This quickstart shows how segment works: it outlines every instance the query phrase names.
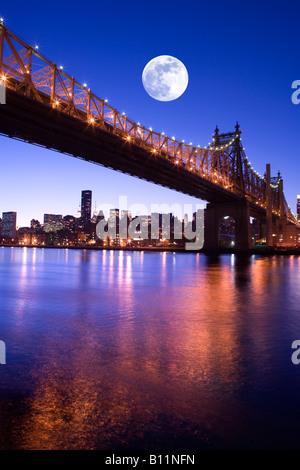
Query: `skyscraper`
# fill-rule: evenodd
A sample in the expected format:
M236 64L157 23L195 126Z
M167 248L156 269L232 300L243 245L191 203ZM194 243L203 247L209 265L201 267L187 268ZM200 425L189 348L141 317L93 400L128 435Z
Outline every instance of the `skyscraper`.
M12 239L16 238L16 223L17 213L15 212L4 212L2 215L2 237L4 238L8 238Z
M297 195L297 217L299 221L300 219L300 195Z
M88 190L83 190L81 194L81 218L82 222L85 227L90 223L91 219L92 198L92 191Z

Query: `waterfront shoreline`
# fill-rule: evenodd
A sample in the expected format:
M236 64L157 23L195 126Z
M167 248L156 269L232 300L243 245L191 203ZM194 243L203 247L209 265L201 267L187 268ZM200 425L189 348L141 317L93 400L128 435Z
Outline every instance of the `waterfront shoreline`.
M258 247L247 250L239 250L232 248L221 248L217 250L207 250L203 249L197 250L187 250L183 248L175 247L117 247L73 246L33 245L18 245L2 244L0 247L19 248L28 248L51 249L89 250L90 251L113 251L150 252L155 253L159 252L190 253L213 255L233 254L240 255L260 255L264 256L279 255L283 255L287 256L294 255L300 255L300 249L281 248L263 247Z

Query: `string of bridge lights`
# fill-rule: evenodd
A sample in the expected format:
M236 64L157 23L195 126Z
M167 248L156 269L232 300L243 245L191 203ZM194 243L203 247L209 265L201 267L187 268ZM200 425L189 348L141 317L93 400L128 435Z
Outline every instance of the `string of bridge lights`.
M232 139L225 144L222 145L218 147L212 148L213 145L215 145L215 138L213 138L213 141L206 146L203 150L209 149L210 150L221 150L225 149L229 147L233 144L236 139L240 138L239 134L236 134Z

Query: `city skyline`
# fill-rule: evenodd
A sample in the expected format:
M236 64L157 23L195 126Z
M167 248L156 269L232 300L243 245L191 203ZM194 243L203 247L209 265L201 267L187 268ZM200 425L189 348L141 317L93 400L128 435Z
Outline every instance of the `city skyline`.
M180 206L172 205L168 205L164 203L153 204L154 209L148 208L143 204L133 203L132 207L139 207L147 209L144 213L137 209L132 211L130 205L127 209L123 209L123 206L119 206L118 202L125 200L121 196L115 205L110 203L104 202L101 204L97 204L93 195L93 190L88 190L91 194L91 199L92 203L91 208L91 220L93 215L103 213L106 218L109 218L111 210L120 210L120 212L129 212L133 217L142 216L152 216L150 215L157 212L156 205L160 210L159 214L169 214L175 209L174 214L176 217L184 219L191 220L194 212L202 206L199 202L196 204L189 203L189 204L182 205L182 211L175 211ZM48 218L54 217L66 217L71 216L75 218L82 218L82 202L77 205L77 210L73 210L65 212L58 208L60 210L46 212L42 209L38 218L29 213L28 214L28 223L23 225L18 222L18 220L25 220L24 216L16 210L17 211L2 210L0 209L0 214L15 212L17 215L17 229L21 228L30 227L32 220L37 221L43 225L49 222ZM70 202L69 205L75 208L75 204ZM87 190L82 190L81 193L85 192ZM169 206L170 211L167 210Z
M38 219L31 219L30 226L24 227L17 227L17 212L3 212L0 221L0 242L1 246L84 247L92 246L99 248L113 247L118 248L152 248L196 249L195 242L199 248L203 237L203 209L197 209L190 221L187 213L180 219L171 212L167 213L152 212L148 215L141 213L133 216L129 209L111 208L105 216L103 211L91 211L92 199L92 190L81 190L81 205L76 216L48 213L44 213L42 224ZM225 234L229 234L228 227L234 232L234 221L226 222Z
M171 212L166 210L158 212L152 210L148 213L143 213L140 211L131 212L130 208L124 209L120 207L106 207L104 211L101 207L98 211L95 203L94 209L92 208L93 194L93 190L81 190L81 202L76 213L58 214L53 212L49 213L44 212L42 217L40 219L31 217L29 224L22 226L17 224L17 211L2 211L2 221L5 214L14 214L14 224L16 225L16 229L33 227L32 225L40 224L40 226L45 226L53 224L61 223L63 219L70 217L77 219L81 219L85 224L100 216L105 218L108 220L115 212L117 217L122 216L130 216L130 218L143 217L150 217L154 214L167 215L173 215L179 219L186 222L191 221L195 212L192 212L192 217L190 217L188 212L184 213L181 217L179 217ZM194 209L189 206L189 212ZM163 204L160 208L163 209Z
M112 41L99 51L97 46L108 30L100 31L82 23L83 32L80 41L74 32L73 25L76 20L76 13L68 10L68 20L64 29L53 32L52 21L46 18L42 28L35 19L41 16L44 7L39 7L25 24L22 15L14 15L14 8L7 6L1 14L10 28L19 32L27 40L38 45L42 53L63 65L66 71L90 86L95 93L108 99L111 104L143 124L181 139L206 146L217 123L222 132L232 130L237 119L241 123L243 143L255 169L263 175L266 162L270 162L273 176L280 169L285 182L284 190L289 204L295 214L295 199L299 191L297 174L300 170L300 157L296 139L300 108L291 102L291 85L300 71L294 59L296 51L293 24L297 15L292 15L289 21L289 29L284 22L280 41L272 35L282 21L282 15L289 15L274 3L271 11L263 4L260 18L246 5L238 5L238 11L227 11L220 1L216 4L223 14L216 18L215 27L224 30L223 22L227 22L226 34L223 45L209 33L209 28L203 23L204 33L202 46L198 51L193 44L194 36L193 29L183 26L182 34L186 34L187 39L185 48L170 26L164 25L164 35L159 31L158 37L140 35L139 19L143 17L144 29L150 32L154 15L143 16L144 8L139 8L139 14L133 6L125 6L117 2L120 9L114 20L117 25L127 19L129 24L135 24L138 41L131 41L129 50L120 44L121 32L116 32ZM15 210L21 215L20 226L28 225L30 212L34 218L40 218L42 200L48 212L57 212L57 208L64 205L64 213L74 213L76 209L68 203L81 187L92 187L97 201L103 199L115 207L119 195L127 195L130 203L141 202L149 206L153 203L200 203L196 199L113 171L43 149L0 137L3 153L6 157L2 164L0 198L4 203L3 211ZM189 72L190 80L187 90L181 98L169 103L159 103L150 98L144 91L141 80L142 69L148 60L163 52L167 52L183 60ZM201 12L201 18L208 19L213 13L210 6L201 4L201 11L195 2L189 2L195 18ZM96 21L97 14L110 15L110 6L104 5L101 10L94 6L95 20L89 16L89 21ZM262 32L263 20L268 13L273 18ZM11 191L9 175L14 174L14 191ZM244 23L235 21L244 13ZM244 71L244 59L248 63L247 75ZM161 12L165 13L165 6L160 4ZM91 60L97 53L100 60ZM280 68L275 57L280 56ZM100 71L105 63L105 75ZM176 10L172 15L174 21L177 15ZM251 34L255 25L256 35ZM273 37L271 43L267 37ZM45 176L49 184L45 185ZM83 18L88 13L82 12Z

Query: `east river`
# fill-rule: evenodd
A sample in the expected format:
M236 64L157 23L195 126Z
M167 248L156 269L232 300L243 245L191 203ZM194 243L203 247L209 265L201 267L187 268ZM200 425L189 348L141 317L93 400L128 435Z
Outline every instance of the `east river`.
M300 256L249 256L223 255L214 257L191 253L162 253L23 248L0 248L0 339L6 344L6 364L0 365L0 449L175 449L300 448L300 367L291 362L291 343L300 338Z

